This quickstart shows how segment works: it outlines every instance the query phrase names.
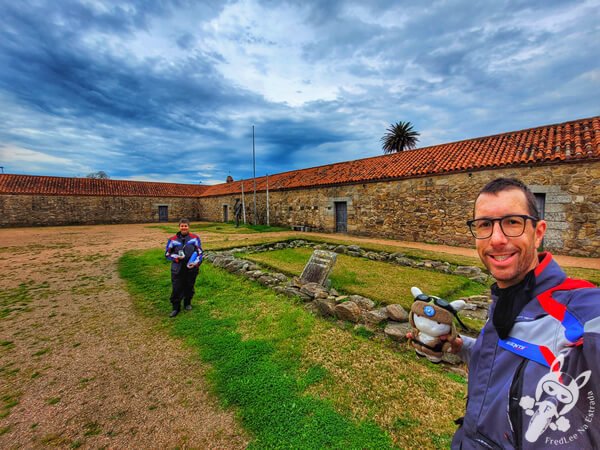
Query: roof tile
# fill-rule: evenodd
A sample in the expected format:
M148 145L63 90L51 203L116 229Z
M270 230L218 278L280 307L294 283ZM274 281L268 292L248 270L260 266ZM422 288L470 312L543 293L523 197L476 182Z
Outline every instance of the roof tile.
M301 188L414 177L488 168L554 162L565 162L585 159L600 160L600 116L534 128L428 147L386 155L269 175L269 190ZM243 182L245 193L253 189L253 179L231 182L210 186L202 193L202 197L239 193ZM266 187L266 177L258 177L256 181L258 191L264 191Z
M81 178L74 178L39 176L4 174L0 174L0 194L27 194L60 195L105 196L132 196L155 197L199 197L209 186L169 183L143 182L120 180L112 180Z
M275 174L268 177L268 186L270 190L290 189L364 182L443 174L469 170L550 162L562 162L600 159L600 116L590 118L445 144L437 145L403 152ZM253 191L253 179L242 180L210 186L116 180L105 180L78 178L47 177L3 174L0 178L0 193L13 194L175 197L205 197L240 193L243 187L245 192ZM258 177L256 181L257 191L264 191L267 187L267 177Z

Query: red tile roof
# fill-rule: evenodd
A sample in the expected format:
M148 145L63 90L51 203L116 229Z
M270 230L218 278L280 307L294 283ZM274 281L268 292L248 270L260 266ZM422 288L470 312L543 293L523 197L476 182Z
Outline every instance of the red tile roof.
M569 122L438 145L386 155L310 168L270 175L268 181L270 190L274 190L357 183L363 182L396 179L507 167L588 160L600 160L600 116ZM209 186L203 193L202 197L239 193L243 181L245 193L253 190L253 180L249 179ZM256 178L258 191L264 191L266 187L266 177Z
M110 196L173 197L199 197L209 186L183 184L99 179L54 177L5 174L0 174L0 194L23 194L56 195Z
M541 164L600 160L600 116L568 122L433 146L392 154L269 175L268 181L270 190L291 189L407 178L515 166L537 165ZM239 193L243 182L245 192L253 191L253 180L249 179L209 186L165 183L17 175L0 174L0 194L86 195L101 196L188 197L204 197ZM266 189L266 177L260 177L256 180L258 192Z

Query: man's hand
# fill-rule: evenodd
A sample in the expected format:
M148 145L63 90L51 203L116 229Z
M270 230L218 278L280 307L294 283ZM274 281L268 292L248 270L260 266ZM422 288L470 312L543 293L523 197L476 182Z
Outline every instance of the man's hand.
M463 339L459 336L453 337L449 334L439 336L439 340L448 342L452 345L446 351L450 353L456 354L461 351L463 344ZM408 332L405 337L409 340L413 340L413 336L412 332Z
M454 337L452 335L446 334L448 335L443 335L439 336L440 340L449 342L451 344L449 348L448 347L447 352L455 354L459 353L462 348L463 344L463 339L459 336L458 335Z

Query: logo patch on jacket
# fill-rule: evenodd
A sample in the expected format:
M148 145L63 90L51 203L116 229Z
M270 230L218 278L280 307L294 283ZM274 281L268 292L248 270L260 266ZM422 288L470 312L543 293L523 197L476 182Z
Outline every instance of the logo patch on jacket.
M564 362L564 354L560 354L551 365L549 373L540 378L536 387L535 398L526 395L520 398L519 405L531 419L525 431L525 439L531 443L536 442L548 429L565 433L572 429L568 413L574 408L580 397L581 390L589 380L592 370L586 370L574 378L570 375L559 370ZM587 396L590 407L582 425L578 425L574 433L567 434L557 439L546 437L544 444L561 445L573 442L578 438L578 434L586 431L592 421L595 411L594 407L595 403L593 391L588 391Z

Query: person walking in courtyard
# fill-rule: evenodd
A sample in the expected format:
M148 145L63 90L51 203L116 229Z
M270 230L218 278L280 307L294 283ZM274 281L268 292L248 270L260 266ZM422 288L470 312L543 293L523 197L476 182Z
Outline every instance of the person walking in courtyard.
M172 311L169 317L176 317L180 311L182 299L183 301L184 310L192 310L191 301L195 292L195 283L203 256L200 237L189 232L189 220L182 218L179 222L179 232L168 239L166 247L165 255L171 262L171 271L172 291L170 299L172 306Z
M236 227L237 229L238 227L241 219L243 206L239 199L235 199L234 211Z
M469 365L468 396L465 417L456 421L461 425L453 438L452 449L595 449L600 448L600 299L600 290L588 282L568 278L549 253L537 253L547 229L547 223L540 218L533 193L519 179L501 178L488 183L477 196L474 209L474 218L467 223L474 238L480 259L497 281L492 287L492 304L487 322L477 339L462 336L452 340L452 349Z

